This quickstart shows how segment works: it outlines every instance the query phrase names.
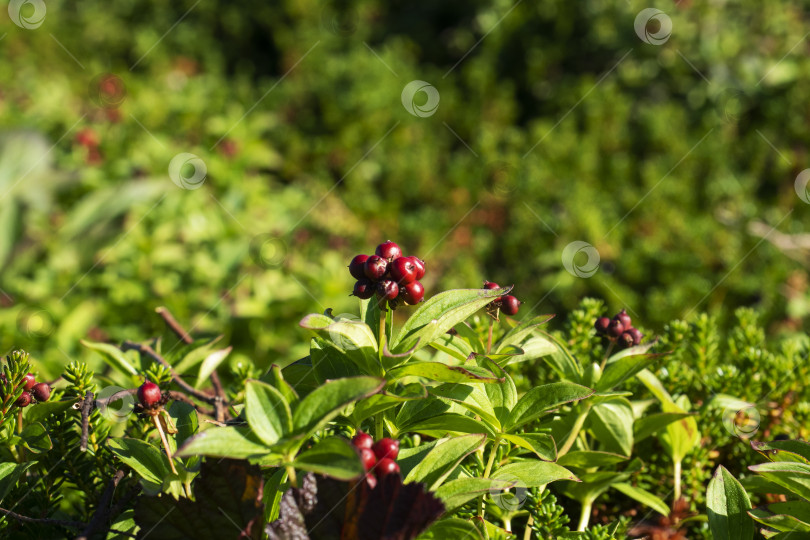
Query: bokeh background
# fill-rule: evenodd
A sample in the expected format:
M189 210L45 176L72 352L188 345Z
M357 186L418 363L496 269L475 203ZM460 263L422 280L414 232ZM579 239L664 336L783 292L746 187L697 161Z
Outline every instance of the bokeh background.
M146 339L162 330L154 309L163 304L196 333L224 333L235 349L230 362L287 363L306 354L307 341L296 323L309 311L355 312L347 261L389 237L428 261L427 295L452 287L479 287L484 278L512 285L525 304L521 313L565 313L587 296L603 299L613 311L624 306L644 328L657 333L672 319L692 320L703 310L726 322L738 305L756 307L771 334L799 332L810 311L807 282L809 197L798 175L810 165L808 2L530 1L216 1L88 0L75 4L14 0L0 19L0 349L30 349L44 372L56 377L69 358L100 362L78 340ZM405 100L402 92L412 80L431 85Z

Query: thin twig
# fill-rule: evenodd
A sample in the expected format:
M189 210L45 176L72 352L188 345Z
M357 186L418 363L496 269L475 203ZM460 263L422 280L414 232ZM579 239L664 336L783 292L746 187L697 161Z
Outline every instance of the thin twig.
M193 342L193 339L177 321L166 307L161 306L156 309L156 311L163 319L166 324L184 343L189 344Z
M181 392L177 391L169 391L169 395L172 400L180 401L188 404L195 408L197 412L208 416L215 417L215 411L211 409L204 408L189 398Z
M148 345L143 345L128 341L124 341L121 346L122 351L131 350L136 350L158 362L168 369L172 376L172 380L180 386L187 393L200 400L213 405L217 400L217 396L211 396L195 389L179 376L168 362L164 358Z
M0 508L0 513L13 518L23 523L34 523L54 525L77 528L81 528L85 526L85 524L81 522L64 520L60 520L44 518L33 518L21 515L7 509Z
M80 443L80 450L84 453L87 449L89 430L89 416L93 409L94 401L94 395L92 391L87 391L84 400L81 405L82 425L82 433Z
M95 512L90 521L76 540L88 540L102 525L106 523L110 515L110 503L115 490L118 484L125 475L124 470L117 470L113 477L111 478L100 499Z

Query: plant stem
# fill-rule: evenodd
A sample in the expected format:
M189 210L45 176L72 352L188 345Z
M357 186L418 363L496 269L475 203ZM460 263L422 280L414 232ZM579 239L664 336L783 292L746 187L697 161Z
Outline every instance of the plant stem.
M386 341L385 327L386 319L386 315L381 308L379 313L378 344L378 356L380 363L380 367L382 371L382 360L384 355L383 352L385 347Z
M294 467L290 465L289 464L286 468L287 470L287 474L289 482L291 487L297 487L297 479Z
M681 496L681 472L682 464L680 460L674 462L674 501L679 500Z
M485 469L483 476L484 479L489 478L492 470L497 453L501 438L500 436L496 436L491 449ZM482 519L484 515L484 494L479 499L479 509L478 514Z
M578 532L584 532L588 525L592 508L592 499L586 499L582 504L580 518L577 529Z
M492 343L493 339L493 331L495 320L490 318L489 324L488 335L487 347L486 351L487 355L491 354Z
M378 440L384 438L384 430L383 413L381 412L375 415L375 438Z
M159 420L155 414L152 418L160 437L168 458L172 472L176 475L178 475L178 473L173 462L173 456L167 440Z
M523 538L523 540L531 540L532 526L534 522L533 516L531 515L530 515L527 522Z
M503 518L504 529L508 532L510 533L512 532L511 521L511 516L508 515Z
M600 371L604 371L604 369L612 351L614 347L615 343L614 341L611 341L608 346L605 353L601 363L600 370Z
M590 406L584 406L584 410L578 415L564 444L558 451L557 455L560 457L566 454L571 449L583 426L589 412Z

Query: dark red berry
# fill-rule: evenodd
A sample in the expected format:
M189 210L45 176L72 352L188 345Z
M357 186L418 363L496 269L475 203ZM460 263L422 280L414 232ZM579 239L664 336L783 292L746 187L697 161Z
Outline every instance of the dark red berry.
M411 257L415 265L416 269L416 280L420 280L425 276L426 270L425 262L419 258L414 256L415 257Z
M383 458L378 461L375 467L375 472L378 476L382 477L386 476L390 474L400 474L400 469L397 463L393 459L387 458Z
M634 338L631 332L625 331L619 336L618 340L618 344L623 348L628 348L634 346Z
M155 383L147 380L139 387L137 393L140 404L145 408L152 408L160 401L162 397L160 389Z
M32 390L33 397L39 402L44 402L48 400L50 396L51 390L50 386L46 383L42 382L35 385Z
M25 407L31 403L31 397L29 393L27 392L23 392L19 398L15 401L15 405L21 408Z
M366 475L366 481L369 487L369 488L373 489L376 487L377 483L378 482L376 477L371 473L370 473Z
M402 252L400 247L395 243L389 240L378 245L375 251L375 254L380 257L389 261L392 261L402 256Z
M366 277L374 281L380 280L385 274L387 270L388 264L386 260L376 255L373 255L368 258L364 264L364 272Z
M607 317L599 317L596 321L594 325L597 335L606 335L607 331L610 324L610 319Z
M625 333L629 333L632 335L633 339L633 345L639 345L643 339L643 335L638 329L634 328L631 327L631 328L625 331Z
M484 281L484 285L483 288L489 290L491 290L501 288L498 284L494 282Z
M624 327L621 321L614 318L609 323L607 331L607 335L613 338L618 338L624 331Z
M383 438L375 443L372 448L377 459L381 461L386 458L393 460L397 458L399 449L399 441L389 438Z
M32 373L28 373L24 376L23 380L24 390L29 391L33 388L36 383L36 381L35 377Z
M625 309L623 309L613 318L619 320L622 324L623 328L626 330L632 327L632 321L629 315L627 314Z
M353 290L353 295L361 299L366 299L370 298L374 295L375 291L375 286L372 281L365 277L364 277L355 283Z
M356 435L352 439L352 443L356 448L361 449L371 449L373 445L373 438L368 434L359 430Z
M390 273L392 278L400 285L410 283L416 281L416 265L413 260L413 257L399 257L390 264Z
M369 256L361 254L354 257L348 266L350 273L354 278L359 280L366 277L364 269L364 265Z
M360 454L361 460L363 464L365 471L369 471L376 465L377 459L374 453L371 449L367 448L363 448L359 450Z
M415 305L424 299L424 287L419 281L415 281L407 284L400 288L403 300L410 305Z
M395 300L399 294L399 287L395 281L389 279L385 279L377 283L376 294L380 300Z
M502 297L502 305L500 309L504 314L512 316L516 315L521 304L521 302L515 297L511 295L506 295Z

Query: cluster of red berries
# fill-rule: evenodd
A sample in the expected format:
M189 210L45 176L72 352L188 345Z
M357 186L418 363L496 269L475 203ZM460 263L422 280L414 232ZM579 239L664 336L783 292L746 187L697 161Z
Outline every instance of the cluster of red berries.
M611 319L607 317L599 317L596 321L594 326L598 335L606 337L610 340L616 342L620 348L628 348L640 344L643 337L642 333L637 329L632 326L632 321L624 308L617 314Z
M354 286L353 295L363 299L368 299L376 294L382 306L386 301L391 308L395 308L399 299L412 306L424 300L424 288L420 281L426 273L425 262L417 257L413 256L403 256L401 248L395 243L389 240L378 245L374 255L358 255L353 258L348 267L351 274L357 280Z
M150 381L146 380L138 389L137 394L139 402L143 408L149 410L157 408L164 403L164 397L158 385Z
M359 431L352 439L352 443L359 452L362 463L367 473L366 479L370 487L373 488L377 485L377 476L382 477L392 474L400 474L400 469L396 461L399 450L399 441L389 438L385 438L381 439L375 443L372 437L369 434Z
M519 308L522 303L514 295L504 295L491 302L488 307L493 311L498 309L506 315L513 316L517 314ZM493 282L485 281L483 288L489 290L501 288L498 284Z
M17 407L24 408L33 402L44 402L49 399L51 392L51 388L48 383L43 382L37 383L35 376L31 373L27 373L24 377L22 383L24 390L18 399L14 403ZM0 374L0 378L4 383L6 380L5 374Z

